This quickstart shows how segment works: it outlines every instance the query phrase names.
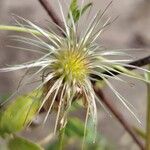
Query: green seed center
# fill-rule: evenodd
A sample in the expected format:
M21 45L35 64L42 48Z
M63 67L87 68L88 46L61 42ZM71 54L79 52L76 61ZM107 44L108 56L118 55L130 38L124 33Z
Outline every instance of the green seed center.
M78 51L68 50L64 50L66 51L60 51L58 55L57 53L56 59L57 57L57 61L54 66L57 71L60 74L58 75L62 75L65 76L66 80L70 80L68 79L74 80L78 82L82 82L84 80L88 73L87 60L86 56L85 56L82 51L82 53Z

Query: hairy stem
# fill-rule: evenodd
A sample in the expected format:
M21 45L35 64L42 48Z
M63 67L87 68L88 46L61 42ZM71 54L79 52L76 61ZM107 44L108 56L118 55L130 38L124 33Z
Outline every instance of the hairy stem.
M64 138L65 130L65 126L63 129L59 130L59 150L63 150L64 148Z
M38 31L33 29L23 28L25 27L12 26L0 25L0 30L1 30L5 31L3 30L8 31L15 31L19 32L32 33L38 35L43 35Z
M150 150L150 85L148 82L147 85L147 120L146 135L146 150ZM146 76L146 78L149 82L150 80L150 73L147 73ZM149 71L150 69L150 64L149 66Z

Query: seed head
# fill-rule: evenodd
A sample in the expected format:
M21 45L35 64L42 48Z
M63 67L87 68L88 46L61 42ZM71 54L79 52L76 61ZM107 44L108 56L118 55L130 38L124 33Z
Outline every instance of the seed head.
M57 70L56 71L59 77L60 76L64 76L67 83L67 79L70 82L76 82L80 83L84 81L84 80L88 75L88 59L86 55L84 54L82 50L76 50L77 48L76 46L75 50L60 50L56 56L55 56L57 61L55 62L53 66L53 70Z
M16 40L34 46L38 48L38 50L33 49L21 48L21 49L38 53L43 54L39 59L22 64L11 67L4 68L0 69L0 72L17 71L15 70L26 69L30 70L31 68L38 69L29 77L28 82L30 83L38 75L39 77L42 73L42 78L40 84L34 90L40 89L44 91L43 92L41 99L42 102L39 110L44 107L47 112L45 117L44 122L46 121L48 116L54 108L57 112L56 122L55 129L55 133L58 128L58 123L60 129L65 123L66 117L72 104L76 99L80 97L83 101L84 105L87 109L87 120L90 115L93 120L95 126L97 122L97 112L96 99L99 103L99 100L96 95L93 88L92 82L101 79L107 84L118 98L137 120L138 119L131 109L130 110L131 106L121 94L114 88L109 79L113 79L125 83L129 83L114 74L118 73L125 76L142 80L146 80L139 75L138 75L125 69L124 66L141 70L145 72L149 72L148 70L138 67L126 64L126 62L129 62L133 60L133 57L127 53L126 54L127 50L122 51L118 50L107 50L98 44L97 44L96 40L101 34L105 28L109 26L113 22L110 18L103 24L101 23L102 19L110 4L106 8L101 14L99 10L92 19L87 25L84 32L81 37L78 34L78 26L74 20L71 12L69 13L70 17L69 16L70 20L65 19L62 6L59 2L61 12L65 28L65 30L61 29L65 36L61 36L53 31L48 31L36 25L28 20L18 17L22 20L27 23L30 28L26 28L26 26L19 23L23 29L32 34L35 39L18 36L13 36L13 40ZM112 59L108 56L121 56L121 59ZM48 41L42 39L41 36L44 36ZM24 86L24 85L20 87L21 90ZM31 32L33 28L34 32Z

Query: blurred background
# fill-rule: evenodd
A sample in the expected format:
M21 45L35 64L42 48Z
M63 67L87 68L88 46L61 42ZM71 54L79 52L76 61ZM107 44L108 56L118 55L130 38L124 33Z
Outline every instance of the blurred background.
M108 18L110 16L114 17L119 16L117 20L108 28L98 40L97 42L101 44L105 45L106 48L113 49L139 48L144 49L149 49L150 45L150 0L114 0L112 5L107 14ZM120 93L134 106L136 110L134 111L140 119L143 125L139 125L129 112L119 102L119 101L107 87L104 90L106 96L111 99L113 104L120 110L129 123L144 129L145 127L146 97L147 93L145 84L139 81L131 79L125 79L135 84L132 86L112 81L113 84ZM13 18L13 14L20 16L33 22L44 28L47 24L46 20L50 20L45 11L39 3L38 0L27 0L23 1L15 0L0 0L0 24L9 25L14 25L15 23ZM134 143L130 137L124 130L122 126L112 117L105 111L99 106L98 113L99 121L98 126L99 134L101 135L113 145L115 150L138 150L138 147ZM18 33L12 32L0 31L0 68L8 64L14 64L27 61L37 57L34 53L26 52L7 47L11 44L10 36ZM20 72L2 73L0 75L0 99L7 93L12 93L17 87L19 81L18 79L22 77L25 72L21 71ZM28 130L22 133L23 135L28 137L34 140L39 139L45 136L50 127L48 126L42 130L36 129L32 132ZM103 10L110 0L93 0L93 6L91 12L90 17L92 17L94 13L101 9ZM150 54L150 50L142 50L139 52L132 52L136 59L141 58ZM60 16L57 3L55 0L49 0L58 14ZM17 46L18 43L12 43ZM70 1L66 0L66 4Z

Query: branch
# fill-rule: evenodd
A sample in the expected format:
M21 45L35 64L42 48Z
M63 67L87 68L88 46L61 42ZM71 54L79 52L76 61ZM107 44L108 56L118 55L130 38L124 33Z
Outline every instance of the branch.
M49 16L50 16L54 23L58 25L59 27L64 28L64 26L62 22L59 18L57 14L55 12L53 8L48 0L39 0L40 3L46 11Z
M138 139L136 135L133 131L131 125L128 124L124 117L116 108L116 106L115 108L113 104L112 106L111 99L106 99L105 95L104 94L102 91L102 90L99 89L94 86L94 90L97 95L99 98L105 105L113 114L120 123L124 128L131 136L136 143L140 148L142 150L144 150L144 147L142 142Z
M141 150L144 150L144 147L140 140L138 139L136 135L133 131L132 128L125 119L119 111L111 104L111 100L107 100L105 96L101 90L99 89L94 88L95 91L98 96L101 100L106 106L114 115L119 122L121 123L125 130L129 133L132 138L137 144ZM62 28L64 28L64 24L63 26L62 22L56 14L49 2L46 0L39 0L39 1L43 7L44 7L48 14L56 24ZM139 60L135 61L129 64L133 65L138 66L140 66L138 67L146 65L150 63L150 56L143 58ZM127 69L131 69L133 68L129 68ZM115 73L116 75L118 74L116 73ZM93 86L95 87L94 84Z

